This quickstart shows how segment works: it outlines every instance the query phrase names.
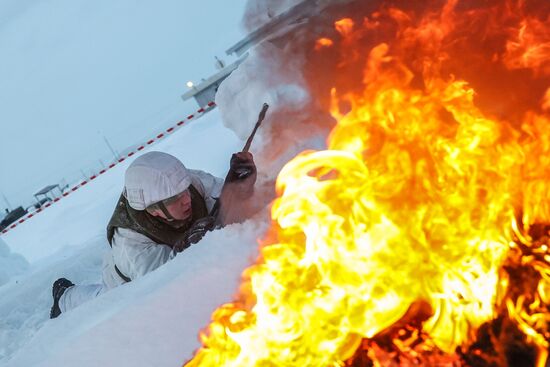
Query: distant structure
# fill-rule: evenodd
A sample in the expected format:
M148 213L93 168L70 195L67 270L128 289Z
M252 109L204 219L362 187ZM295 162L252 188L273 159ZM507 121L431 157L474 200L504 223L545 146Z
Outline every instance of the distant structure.
M181 96L184 101L189 99L194 98L200 107L205 109L212 108L207 106L208 103L214 101L216 93L221 83L245 60L247 56L246 52L252 47L270 38L286 32L293 28L305 24L309 18L319 14L327 5L337 2L347 2L351 0L305 0L300 3L292 7L280 14L272 17L270 21L248 35L243 39L231 47L226 52L227 55L232 55L240 59L228 66L216 57L216 66L219 70L217 73L195 85L191 81L186 85L191 89Z
M63 192L62 189L59 184L55 184L53 185L49 185L45 187L33 195L35 196L36 202L35 206L37 209L41 207L45 202L54 200L55 198L55 194L54 190L57 189L62 196Z

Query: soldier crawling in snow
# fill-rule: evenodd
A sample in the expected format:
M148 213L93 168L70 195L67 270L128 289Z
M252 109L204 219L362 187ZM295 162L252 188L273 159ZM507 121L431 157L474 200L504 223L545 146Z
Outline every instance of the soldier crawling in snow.
M202 171L188 169L175 157L163 152L149 152L137 158L126 170L124 189L107 227L107 235L111 250L103 260L103 284L75 285L64 277L54 281L52 289L54 303L50 312L50 318L55 318L61 314L115 287L147 274L165 263L189 246L189 235L195 230L194 225L199 224L201 220L209 219L218 206L217 202L225 197L239 198L243 199L250 196L256 180L256 168L251 154L247 152L236 153L231 157L230 168L225 181Z

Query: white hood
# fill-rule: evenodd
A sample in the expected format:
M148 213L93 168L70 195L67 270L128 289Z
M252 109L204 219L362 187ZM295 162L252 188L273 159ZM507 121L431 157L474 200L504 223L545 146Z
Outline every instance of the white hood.
M178 194L188 188L192 181L191 173L177 158L169 154L161 152L153 151L145 154L137 158L127 169L125 175L125 185L124 194L132 208L136 210L143 210L150 205Z

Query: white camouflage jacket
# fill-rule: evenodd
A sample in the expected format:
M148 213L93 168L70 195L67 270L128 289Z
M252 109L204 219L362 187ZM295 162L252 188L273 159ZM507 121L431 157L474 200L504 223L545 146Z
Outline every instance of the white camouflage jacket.
M121 272L132 280L140 277L154 270L168 261L177 255L168 245L158 244L146 236L129 229L121 228L117 228L113 238L111 250L106 255L103 262L103 279L105 286L110 289L126 282L117 274L114 265L116 264L118 268ZM202 171L188 169L192 176L192 184L204 198L209 212L215 203L215 198L219 197L223 186L224 180Z

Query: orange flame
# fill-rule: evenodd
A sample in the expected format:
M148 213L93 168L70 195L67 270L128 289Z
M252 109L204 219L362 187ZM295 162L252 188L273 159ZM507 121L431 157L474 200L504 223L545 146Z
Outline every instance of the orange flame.
M548 84L536 97L536 109L519 105L513 106L521 120L515 121L497 115L489 97L478 95L472 83L459 75L469 76L468 67L453 57L462 46L476 48L475 36L463 23L465 11L474 25L487 24L484 42L495 41L489 54L467 56L506 75L521 69L539 91L549 73L550 15L546 21L524 16L524 1L507 1L502 5L474 11L458 9L458 1L448 1L442 8L422 14L384 6L361 23L345 18L335 23L344 60L338 64L339 73L364 51L362 75L351 75L362 82L362 90L331 90L331 115L338 121L328 139L328 150L304 152L285 165L277 180L278 197L272 206L273 228L268 244L262 248L262 261L247 270L241 300L216 310L208 333L201 336L204 346L186 366L340 366L356 352L363 339L374 338L398 323L413 305L421 302L432 308L419 329L431 340L430 348L450 353L473 342L479 326L494 319L502 308L539 352L537 366L545 366L550 334L550 258L547 240L536 241L526 233L537 223L550 223L550 118L548 114ZM533 273L533 294L519 292L513 279L503 270L509 263L529 268ZM393 37L366 48L361 45L362 36L381 31L390 22ZM484 94L500 93L476 80ZM353 49L353 60L346 59L348 49ZM510 28L496 27L505 19ZM340 111L342 104L350 107L345 113Z
M334 42L329 38L322 37L324 38L320 38L316 41L315 50L320 50L323 48L329 47L333 46Z
M531 18L522 21L520 26L513 38L509 40L506 46L506 53L504 57L505 64L510 68L528 68L542 74L550 75L550 30L547 23L540 20Z
M550 87L546 92L542 102L542 109L547 112L550 111Z
M341 35L346 36L351 34L354 26L354 22L352 19L348 18L344 18L335 22L335 28Z

